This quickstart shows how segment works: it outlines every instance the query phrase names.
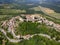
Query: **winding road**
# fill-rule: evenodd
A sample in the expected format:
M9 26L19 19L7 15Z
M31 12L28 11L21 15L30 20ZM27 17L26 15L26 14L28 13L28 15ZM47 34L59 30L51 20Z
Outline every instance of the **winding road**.
M32 38L37 35L40 36L46 37L47 38L51 40L54 40L50 38L52 37L46 34L43 34L39 33L41 34L36 34L24 36L21 37L24 38L26 40L30 40L28 39ZM0 30L5 36L9 41L10 42L17 43L21 41L23 40L21 39L11 39L7 36L6 31L3 30L5 29L0 29ZM60 42L60 40L57 41Z
M6 31L3 30L5 29L0 29L0 30L5 36L9 41L10 42L15 42L16 43L21 41L21 39L11 39L7 36Z

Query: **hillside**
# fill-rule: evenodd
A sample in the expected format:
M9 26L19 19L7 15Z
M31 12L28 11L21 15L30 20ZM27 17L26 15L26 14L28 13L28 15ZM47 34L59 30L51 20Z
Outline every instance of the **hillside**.
M0 45L60 45L60 0L0 0Z
M6 19L4 21L1 21L1 24L0 24L0 30L1 32L0 32L0 35L1 37L0 37L1 40L0 41L2 41L4 39L6 41L6 45L10 45L10 44L13 45L13 44L15 45L18 44L18 45L21 45L21 44L23 45L26 44L27 45L27 44L34 44L34 45L37 45L36 43L38 43L38 45L41 44L41 42L40 41L44 41L42 42L42 45L45 45L45 44L47 45L54 44L54 45L59 45L60 44L60 36L59 36L60 35L60 28L59 27L60 27L60 25L46 19L45 17L42 17L40 14L31 14L31 15L27 15L27 14L26 15L24 14L25 15L15 16L15 17L11 17L10 19ZM37 40L40 40L37 42ZM33 42L36 42L36 43L33 43ZM26 40L27 42L25 42ZM45 43L48 43L48 44ZM24 17L26 17L24 18ZM52 28L52 27L54 27ZM41 39L43 39L41 40ZM31 42L32 41L32 43ZM47 42L47 41L49 41ZM21 43L21 42L23 42ZM54 43L54 42L56 42ZM5 37L5 38L4 37ZM1 43L1 42L0 42ZM19 43L20 42L20 43Z

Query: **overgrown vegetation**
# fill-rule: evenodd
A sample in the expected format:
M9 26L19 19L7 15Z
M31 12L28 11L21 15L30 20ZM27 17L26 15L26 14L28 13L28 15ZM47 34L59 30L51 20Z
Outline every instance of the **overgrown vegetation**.
M29 39L31 40L24 40L18 43L11 43L9 42L5 44L7 45L59 45L60 43L53 40L50 40L45 37L39 36L37 35L32 38Z
M60 40L60 35L59 37L60 33L60 32L58 32L54 29L49 27L44 24L35 23L29 22L24 22L18 25L20 26L17 28L17 33L21 34L21 35L34 34L39 34L40 33L47 34L51 36L51 38L56 37L57 38L58 36Z

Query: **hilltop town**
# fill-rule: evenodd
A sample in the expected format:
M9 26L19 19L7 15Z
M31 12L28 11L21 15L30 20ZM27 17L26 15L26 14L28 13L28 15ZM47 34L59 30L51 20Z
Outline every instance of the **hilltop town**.
M53 28L58 32L60 32L60 24L57 24L52 21L50 21L44 17L43 17L39 14L30 14L32 15L26 14L28 15L21 14L20 16L12 17L11 19L3 21L1 21L1 26L0 30L10 42L18 42L22 41L22 39L28 40L33 37L33 36L38 35L45 37L46 37L51 40L52 40L50 36L46 34L42 34L42 33L30 35L31 34L23 35L19 35L21 34L16 35L15 32L18 31L14 28L18 27L19 24L25 22L30 22L35 23L46 24L44 25L51 27L49 28ZM11 33L13 37L13 39L10 39L7 35L7 33ZM55 37L52 39L56 40ZM60 40L57 41L60 42ZM6 29L7 29L7 30L6 31Z

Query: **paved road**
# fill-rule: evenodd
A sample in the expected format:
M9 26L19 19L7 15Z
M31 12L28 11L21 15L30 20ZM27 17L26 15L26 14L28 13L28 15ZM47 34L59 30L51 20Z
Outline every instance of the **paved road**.
M10 42L15 42L16 43L21 41L21 39L11 39L7 36L6 31L3 30L5 29L0 29L0 30L6 37L9 41Z
M52 37L46 34L43 34L39 33L41 34L36 34L24 36L21 36L26 40L30 40L28 39L32 38L37 35L45 37L51 40L54 40L51 38ZM11 39L7 36L6 31L3 30L5 29L0 29L0 30L6 37L9 41L10 42L16 43L22 41L22 39ZM60 40L57 41L60 42ZM54 38L55 38L55 37L54 36Z

